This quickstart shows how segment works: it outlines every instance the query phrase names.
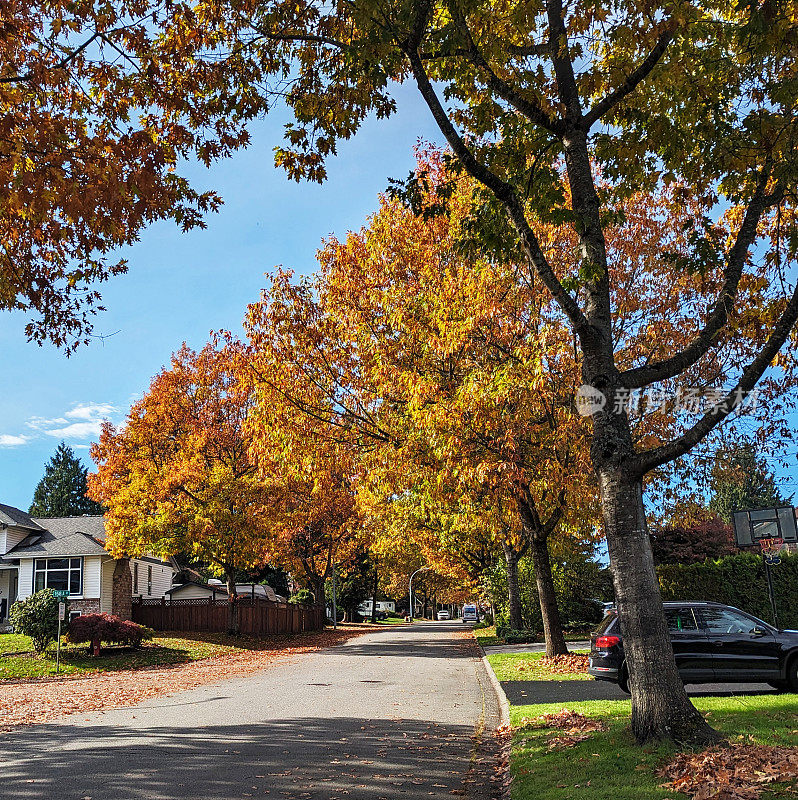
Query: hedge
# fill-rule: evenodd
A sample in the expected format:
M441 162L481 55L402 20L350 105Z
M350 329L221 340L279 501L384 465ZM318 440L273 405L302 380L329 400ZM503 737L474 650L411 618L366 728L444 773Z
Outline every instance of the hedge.
M719 602L739 608L772 624L772 613L768 594L764 563L761 555L749 552L700 563L664 565L656 568L664 600L705 601ZM798 629L798 554L782 554L780 564L771 568L773 579L780 627Z

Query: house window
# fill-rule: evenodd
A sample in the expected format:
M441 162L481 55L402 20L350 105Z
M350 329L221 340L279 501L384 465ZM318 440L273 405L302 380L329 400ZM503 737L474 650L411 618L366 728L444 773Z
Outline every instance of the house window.
M152 596L152 567L150 566L148 567L147 586L147 592L148 596Z
M34 559L34 591L39 591L46 588L60 590L68 590L70 595L82 595L83 558L62 558Z
M139 580L138 567L138 563L134 562L133 569L133 594L138 594L138 584Z
M77 618L77 617L81 616L81 612L77 611L70 611L69 616L69 620L70 622Z

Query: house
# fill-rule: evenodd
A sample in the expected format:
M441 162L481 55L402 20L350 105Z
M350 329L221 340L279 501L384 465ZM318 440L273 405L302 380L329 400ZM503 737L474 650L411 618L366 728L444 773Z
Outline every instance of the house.
M214 600L227 598L228 592L226 585L220 581L212 579L207 582L195 579L191 579L182 583L174 585L165 592L166 596L174 600L203 599L213 598ZM236 593L242 597L253 597L277 603L285 603L286 599L276 593L272 587L264 584L236 584Z
M0 504L0 626L6 626L9 609L15 600L27 598L36 591L45 588L69 590L69 616L97 612L111 613L130 619L132 596L148 598L164 596L171 585L175 571L171 563L151 557L115 559L105 550L105 526L103 516L89 516L54 518L34 518L14 507Z

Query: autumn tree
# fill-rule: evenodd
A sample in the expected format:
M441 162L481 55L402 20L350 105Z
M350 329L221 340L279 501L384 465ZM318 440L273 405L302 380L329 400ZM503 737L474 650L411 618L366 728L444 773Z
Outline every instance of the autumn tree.
M36 487L29 513L38 517L60 517L69 516L102 515L103 507L86 496L88 470L75 455L73 450L62 441L46 466L44 475Z
M40 343L48 340L70 351L92 334L92 316L102 308L98 284L127 270L126 261L113 253L136 242L147 224L171 218L184 230L203 225L203 216L220 205L216 193L196 190L176 170L179 161L197 157L207 165L247 142L241 123L256 116L266 100L225 85L223 76L232 74L230 62L183 71L179 81L162 75L151 57L161 34L183 24L187 7L144 0L113 0L104 3L24 0L3 2L0 42L0 242L0 310L18 310L27 315L26 336ZM171 69L184 57L180 48L172 51Z
M741 401L758 383L790 337L798 312L798 296L789 270L798 242L795 225L796 152L795 3L666 2L655 4L624 0L611 6L586 0L566 5L559 0L503 4L449 0L389 1L378 6L364 0L329 4L203 0L189 7L180 5L151 56L159 80L180 88L204 69L231 68L240 94L283 98L295 116L275 157L293 178L324 179L324 159L335 152L337 140L352 138L367 115L386 116L397 108L391 91L396 82L412 80L452 152L452 169L468 172L484 189L483 215L496 236L520 245L529 277L544 287L572 329L581 358L583 383L607 401L592 416L592 464L599 486L632 691L632 725L637 739L711 740L717 737L687 699L671 652L645 524L643 483L651 472L687 454L723 421L739 411ZM688 257L673 260L664 247L659 254L674 279L695 270L713 278L715 292L696 305L678 343L653 336L627 359L617 357L612 276L605 231L618 221L621 202L635 189L648 189L675 181L705 209L693 220ZM759 346L727 361L718 384L722 397L693 415L671 439L649 446L635 440L624 400L628 392L646 388L669 389L673 380L697 370L706 378L748 314L744 277L764 265L762 287L774 301L759 321ZM577 237L577 268L560 274L539 239L539 225L552 223ZM725 210L732 224L730 237L715 238L709 231ZM663 319L645 314L641 324L654 334Z
M689 563L701 562L709 558L716 559L737 553L732 526L710 510L702 508L699 513L682 519L671 518L652 525L650 535L653 554L656 564Z
M99 441L91 450L99 471L89 479L90 496L106 506L107 549L117 558L151 553L162 557L183 553L204 561L226 580L230 605L230 630L237 633L236 572L263 565L270 559L271 527L267 494L257 474L257 465L251 456L244 426L253 398L241 389L231 370L236 358L234 343L220 348L212 343L197 352L184 345L173 357L171 365L156 376L144 397L135 403L120 429L106 422Z
M584 442L588 424L573 410L572 398L578 373L570 338L562 325L552 325L539 294L516 278L515 267L455 253L455 244L473 193L470 182L461 180L446 214L427 219L386 198L365 229L341 242L331 239L319 255L323 268L316 282L295 286L282 274L262 303L251 307L247 326L254 353L246 365L271 391L277 391L307 415L310 425L321 419L367 453L369 480L378 481L387 495L405 493L427 508L459 507L461 520L473 506L468 495L483 494L482 505L496 509L489 525L506 559L512 592L519 557L529 548L535 564L547 648L551 655L567 652L552 581L547 541L560 522L572 514L590 514L591 479ZM513 624L521 623L517 591L510 604ZM570 491L581 496L579 506L567 506ZM441 172L439 157L426 165ZM550 343L544 357L539 341ZM545 357L551 371L541 369Z
M291 573L311 590L318 605L325 603L325 584L338 563L346 562L360 549L369 547L369 533L356 508L356 488L362 470L357 451L347 437L339 436L341 421L333 411L327 419L309 417L300 408L301 403L319 402L316 387L306 384L295 394L281 380L265 381L260 369L271 370L280 375L281 362L270 364L258 359L249 346L237 354L234 368L242 385L253 400L246 427L250 450L257 463L257 478L267 493L270 507L271 560Z
M743 441L738 443L722 446L715 452L710 481L710 508L718 514L727 524L731 524L734 511L764 509L789 504L792 498L785 498L780 492L772 469L753 441Z

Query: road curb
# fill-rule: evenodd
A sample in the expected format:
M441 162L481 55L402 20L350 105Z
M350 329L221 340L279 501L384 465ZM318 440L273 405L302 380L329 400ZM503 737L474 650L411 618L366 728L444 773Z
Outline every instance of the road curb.
M510 762L512 743L512 737L509 712L510 705L505 692L496 676L484 650L475 636L474 639L481 654L481 660L496 695L500 712L500 728L497 733L500 738L500 751L499 766L503 773L503 777L500 783L500 791L502 800L511 800L511 790L512 778L510 770Z
M501 726L510 725L509 710L509 702L506 695L489 662L487 656L477 640L477 644L481 653L481 659L498 700L501 717Z

